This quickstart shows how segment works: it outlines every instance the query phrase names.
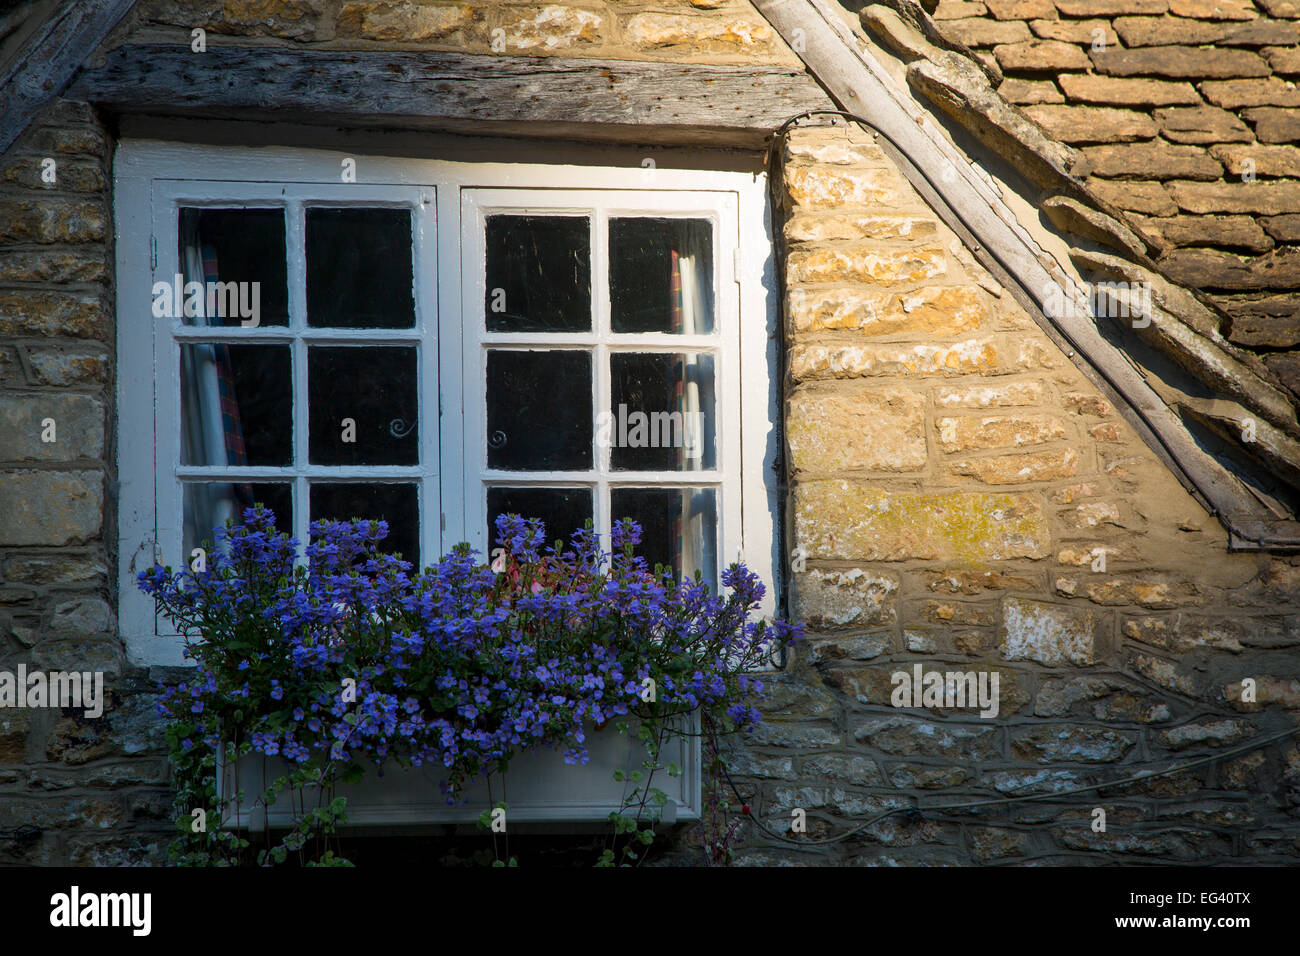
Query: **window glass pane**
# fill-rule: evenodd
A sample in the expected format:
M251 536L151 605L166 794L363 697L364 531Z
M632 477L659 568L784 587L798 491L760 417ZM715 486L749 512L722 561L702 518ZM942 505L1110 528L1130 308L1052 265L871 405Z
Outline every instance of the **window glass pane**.
M410 328L414 326L412 247L412 216L408 209L376 208L312 208L306 209L306 267L308 324L317 327L359 328Z
M308 348L309 459L312 463L330 465L408 465L418 463L418 400L416 347L351 347L317 346Z
M186 208L179 211L179 261L183 279L165 294L155 286L154 314L182 318L185 325L252 327L288 325L288 307L285 216L282 209L228 209ZM169 305L169 311L161 310L160 295Z
M578 332L591 330L590 219L585 217L494 215L486 217L486 270L485 305L486 329L491 332Z
M714 330L714 303L712 225L707 219L611 218L609 225L609 275L612 330L617 333L711 334Z
M590 353L580 350L519 351L491 349L487 356L487 423L488 467L495 469L520 470L579 470L592 468L593 415L592 408L592 366Z
M254 466L280 466L292 464L292 419L290 349L286 345L181 344L180 352L182 463L187 465Z
M617 488L611 490L611 521L616 522L628 516L642 525L642 540L635 553L645 558L650 569L661 563L672 568L675 578L692 578L698 569L703 580L716 588L717 548L717 503L715 490L710 488Z
M257 483L183 482L183 533L184 563L189 564L192 549L199 547L210 549L215 541L215 530L224 527L227 520L242 524L244 510L257 504L265 505L275 515L275 526L282 531L292 533L292 489L290 483Z
M587 521L593 519L592 492L586 488L542 488L494 487L487 490L488 511L486 528L489 554L497 545L496 518L502 514L517 514L526 519L535 518L541 519L545 526L546 536L543 542L543 549L552 545L557 539L567 543L573 531L584 528Z
M420 567L418 498L416 485L407 484L312 483L310 494L310 520L386 520L389 528L388 536L380 542L379 551L400 555L416 567Z
M706 353L613 353L610 357L611 385L611 407L601 421L598 440L609 445L611 467L616 470L684 471L716 468L715 436L716 422L713 357Z

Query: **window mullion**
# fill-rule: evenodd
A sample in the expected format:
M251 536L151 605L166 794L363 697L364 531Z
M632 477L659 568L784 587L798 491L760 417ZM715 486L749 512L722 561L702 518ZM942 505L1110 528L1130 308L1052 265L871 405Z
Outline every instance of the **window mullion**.
M293 475L293 533L305 548L308 538L309 513L308 489L303 466L307 462L309 431L307 400L307 346L302 334L307 325L305 208L302 200L289 200L286 211L286 247L289 293L289 325L293 334L292 353Z

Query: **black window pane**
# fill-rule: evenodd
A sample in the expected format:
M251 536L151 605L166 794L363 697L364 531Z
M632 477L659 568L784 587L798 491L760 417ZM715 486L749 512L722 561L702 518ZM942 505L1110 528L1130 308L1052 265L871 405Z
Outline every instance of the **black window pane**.
M619 333L711 334L714 329L712 225L708 220L648 218L612 218L609 223L609 276L612 331Z
M237 524L242 523L244 510L259 504L271 510L275 519L275 527L283 532L292 533L292 486L288 483L253 483L235 484L216 482L184 482L183 487L183 521L184 563L189 564L192 550L197 547L211 548L216 541L215 530L224 527L228 519Z
M312 463L330 465L407 465L419 463L418 400L416 348L412 347L346 347L320 346L308 348L309 459Z
M493 215L486 218L486 256L485 315L488 332L578 332L591 330L590 219L583 217Z
M592 468L593 417L592 408L592 370L590 353L579 350L522 351L492 350L487 354L487 423L488 467L495 469L518 470L582 470Z
M379 544L379 551L400 555L416 567L420 568L418 498L416 485L408 484L313 483L310 492L310 520L385 520L388 524L388 535Z
M615 353L610 355L611 407L600 423L599 440L609 445L611 467L616 470L658 470L679 471L709 469L716 467L716 412L713 357L708 354L665 353Z
M179 262L183 280L166 296L174 311L166 314L183 318L184 324L244 327L283 326L288 324L288 305L285 218L282 209L231 209L181 208L179 222ZM189 283L201 283L201 295L193 296L184 287ZM155 286L154 310L159 315L159 289Z
M180 363L182 398L182 463L189 465L254 466L284 466L292 463L292 382L289 346L276 345L235 345L202 343L181 345Z
M493 487L488 489L487 498L488 511L486 528L490 551L497 547L496 517L503 514L517 514L526 519L537 518L545 524L546 536L543 541L543 548L553 545L556 540L568 542L573 531L582 529L593 517L591 489L581 488L539 488Z
M317 327L354 328L411 328L414 324L411 211L404 209L375 208L309 208L306 212L306 265L308 324Z
M659 563L671 568L676 579L693 578L697 569L704 581L716 588L717 548L717 493L711 488L618 488L611 491L611 518L615 523L624 518L632 518L642 526L641 544L634 551L645 559L651 570Z

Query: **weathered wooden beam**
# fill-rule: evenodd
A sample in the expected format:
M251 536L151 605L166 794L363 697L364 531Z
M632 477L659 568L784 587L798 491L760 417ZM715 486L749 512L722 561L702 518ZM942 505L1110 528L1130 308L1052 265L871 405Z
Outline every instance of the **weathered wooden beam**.
M1046 265L1013 215L971 171L967 159L935 130L923 112L897 84L846 23L834 0L753 0L756 8L791 46L842 110L860 116L880 133L880 142L921 196L1048 334L1111 400L1153 451L1226 527L1233 547L1300 548L1296 522L1274 522L1238 479L1197 443L1175 411L1162 400L1145 377L1082 311L1051 306L1063 294L1071 301L1077 298Z
M803 70L785 67L760 68L542 57L472 55L442 52L396 52L295 50L218 46L199 54L178 46L126 45L110 52L103 66L82 71L72 89L77 96L119 111L251 118L268 112L331 123L345 117L417 128L464 129L469 123L491 123L503 131L514 124L526 124L532 135L565 135L584 130L604 139L627 138L630 129L693 131L703 141L717 134L751 142L764 136L793 114L830 105L828 97Z
M89 52L97 46L132 6L132 0L65 0L34 30L0 76L0 90L5 91L0 101L0 153L6 151L48 101L62 92Z

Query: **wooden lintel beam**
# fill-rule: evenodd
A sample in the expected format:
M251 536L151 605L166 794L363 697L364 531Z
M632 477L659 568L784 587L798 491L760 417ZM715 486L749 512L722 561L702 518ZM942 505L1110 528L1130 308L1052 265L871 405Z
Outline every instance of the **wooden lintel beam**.
M232 117L279 113L299 117L351 117L372 122L430 128L480 122L501 125L526 124L539 136L550 125L571 135L574 129L604 130L654 128L746 135L747 140L760 139L793 114L830 105L828 97L802 69L784 67L745 67L565 58L475 55L441 52L285 50L257 47L211 46L201 55L179 46L127 45L111 51L102 66L82 71L73 86L72 95L121 111Z

